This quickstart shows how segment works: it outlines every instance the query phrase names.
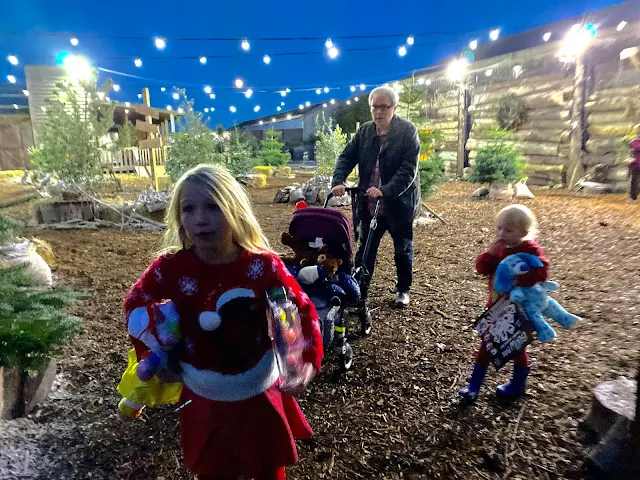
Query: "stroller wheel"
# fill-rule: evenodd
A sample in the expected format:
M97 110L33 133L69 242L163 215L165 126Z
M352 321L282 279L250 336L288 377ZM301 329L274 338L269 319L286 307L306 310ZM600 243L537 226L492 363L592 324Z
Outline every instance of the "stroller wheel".
M342 370L346 372L351 368L353 361L353 353L351 345L348 343L346 343L344 349L344 353L340 355L340 363Z
M361 324L361 332L363 336L370 336L372 329L372 319L370 311L367 307L363 307L363 309L359 313L359 317Z

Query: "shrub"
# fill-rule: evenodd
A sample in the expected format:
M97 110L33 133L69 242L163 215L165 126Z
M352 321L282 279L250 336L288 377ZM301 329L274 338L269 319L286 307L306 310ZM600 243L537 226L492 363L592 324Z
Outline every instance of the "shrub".
M425 199L433 193L444 176L445 166L440 154L436 151L442 141L442 134L436 130L424 130L419 132L420 142L420 159L418 167L420 176L421 197Z
M344 149L346 144L347 136L342 131L340 125L336 125L335 128L331 128L333 123L331 118L325 119L323 111L322 114L316 117L317 132L318 138L315 144L315 155L318 165L317 174L322 175L331 175L335 168L336 161Z
M278 166L287 164L291 159L291 153L283 151L284 145L280 139L283 133L271 129L264 132L264 137L261 141L261 147L258 153L258 158L261 164L267 166Z
M508 140L508 132L500 129L495 129L488 132L489 139L485 145L478 149L475 165L472 168L468 181L476 183L513 182L521 179L523 167L521 157L513 143Z

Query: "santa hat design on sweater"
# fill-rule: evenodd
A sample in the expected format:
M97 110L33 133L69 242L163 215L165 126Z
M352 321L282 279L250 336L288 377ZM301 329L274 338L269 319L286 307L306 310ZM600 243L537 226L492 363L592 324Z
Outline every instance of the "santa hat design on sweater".
M210 295L205 304L206 310L199 315L199 323L201 328L206 331L214 331L221 325L222 319L221 315L218 313L224 305L234 300L243 298L253 300L257 298L254 290L245 288L234 288L226 291L216 298L216 292Z

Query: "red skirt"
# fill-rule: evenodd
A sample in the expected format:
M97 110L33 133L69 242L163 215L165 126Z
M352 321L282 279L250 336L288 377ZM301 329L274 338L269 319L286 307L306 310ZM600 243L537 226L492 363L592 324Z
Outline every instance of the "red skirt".
M184 457L187 467L196 474L204 476L256 476L270 469L294 464L298 458L294 439L309 439L313 432L294 398L280 392L273 386L263 393L247 400L232 402L219 402L200 397L184 386L180 404L192 400L180 412L181 438Z

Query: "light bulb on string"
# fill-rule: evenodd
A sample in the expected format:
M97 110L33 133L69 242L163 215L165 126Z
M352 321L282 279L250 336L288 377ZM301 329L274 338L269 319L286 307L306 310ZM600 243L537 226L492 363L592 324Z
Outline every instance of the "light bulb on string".
M157 37L154 41L155 47L159 50L164 50L166 47L166 41L162 38Z
M116 84L115 83L112 87L115 92L119 92L121 87L119 86L121 85Z
M168 105L164 108L168 111L172 111L172 106L170 105Z
M312 104L310 103L312 102L308 101L306 103L305 101L305 106L308 107Z
M261 119L259 122L259 125L263 125L264 123Z
M282 109L279 105L276 109L277 111L281 111Z
M283 91L280 91L280 95L283 97L284 97L288 94L287 93L285 90L281 90Z
M215 107L211 107L210 110L210 112L215 112Z
M215 100L216 96L214 93L210 93L209 96L209 98L213 100L214 98Z
M291 92L290 88L287 88L285 89L286 93L290 93Z
M547 42L550 40L552 34L550 33L552 32L547 32L543 35L543 39L546 43Z
M415 40L413 35L409 35L406 42L409 46L413 45L415 42Z
M29 91L25 89L25 90L22 91L25 96L28 97L29 97Z
M246 39L244 39L241 43L241 48L245 51L249 51L250 49L250 44L248 40Z
M500 33L500 29L492 29L489 36L492 41L496 41L499 37Z
M140 58L136 58L134 61L134 65L139 68L143 65L142 60Z
M336 46L332 47L328 50L328 54L330 58L330 59L334 59L338 57L340 52L338 48L337 50Z
M251 98L251 97L253 94L253 90L250 88L246 90L244 94L246 98Z
M17 110L19 108L17 104L13 104L13 108Z
M330 102L332 105L335 104L335 100L333 99L331 99Z
M237 108L234 106L230 106L229 109L231 113L235 113L237 112Z
M327 38L326 43L325 41L325 46L327 50L331 49L334 46L332 41L331 38Z
M323 91L319 88L316 89L316 94L320 95L322 92Z
M126 109L124 110L125 114L129 114L129 109Z
M348 99L346 102L347 105L350 105L351 103L350 99L349 101Z
M355 96L357 97L354 97L354 101L357 101L355 102L359 101L359 97Z
M78 46L79 42L79 40L75 37L71 37L70 40L70 44L75 47L76 46Z
M622 21L617 25L616 29L618 32L623 30L627 24L627 22L626 21Z
M177 92L176 92L172 94L172 98L175 100L179 100L180 96Z
M407 54L407 50L406 46L403 45L398 48L398 55L402 57L403 57Z
M7 58L8 62L12 65L16 66L19 62L17 56L13 55L8 55Z
M161 87L161 92L165 92L166 91L166 87Z
M330 91L329 87L324 87L324 90L323 88L324 93L328 93Z
M350 86L350 90L351 92L355 92L356 91L356 87L354 86Z
M476 38L469 43L469 47L471 50L475 50L478 46L478 41Z
M16 83L16 77L12 75L9 75L6 77L9 82L9 83L14 84Z
M271 59L269 55L264 55L263 60L264 63L268 65L271 63Z
M289 120L293 117L292 116L291 114L287 114L287 120Z
M205 64L207 63L207 57L203 56L202 55L199 59L199 62L204 65Z
M328 104L327 106L327 103L323 103L323 108L327 108Z
M243 88L244 84L244 82L241 78L237 78L234 82L235 87L239 89Z
M142 94L140 93L137 95L138 99L142 99Z
M281 106L285 106L285 102L283 100L280 104Z
M485 71L485 75L488 77L490 77L492 75L493 71L492 69L489 69Z
M130 107L130 102L125 102L125 106L128 107Z
M271 120L273 124L274 123L276 122L276 118L272 118Z
M211 94L212 92L212 88L209 86L205 86L204 88L204 92L207 94Z
M209 112L209 109L208 108L204 108L204 112L207 113Z
M178 108L177 112L181 114L185 112L184 111L183 108L179 107L181 108Z
M299 105L299 110L303 110L304 109L304 105L302 104Z
M360 86L360 90L363 91L366 89L366 85L362 84Z
M257 113L260 109L261 107L258 105L257 104L254 108L254 112L256 112Z

